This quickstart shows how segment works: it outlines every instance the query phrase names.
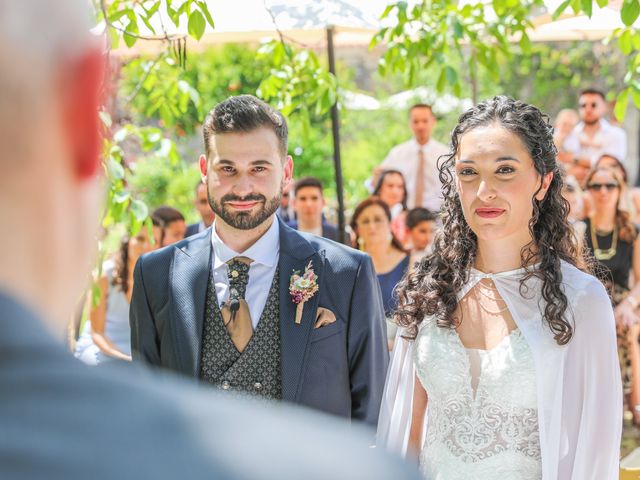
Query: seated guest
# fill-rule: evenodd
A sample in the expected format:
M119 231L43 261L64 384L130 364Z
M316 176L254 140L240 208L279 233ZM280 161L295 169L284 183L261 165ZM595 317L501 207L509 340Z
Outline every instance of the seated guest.
M290 220L287 224L291 227L297 230L309 233L336 241L339 241L338 229L333 225L327 222L323 215L323 208L325 205L322 182L318 179L313 177L305 177L296 182L293 189L294 195L293 202L293 206L296 216L296 220Z
M395 337L395 324L390 320L397 305L397 299L394 294L394 290L409 268L409 256L391 230L391 214L386 203L376 197L370 197L358 205L355 210L351 222L351 226L356 235L356 248L369 254L372 259L381 290L387 323L387 337L390 343Z
M405 179L402 173L398 170L389 169L381 172L372 195L379 197L389 208L392 219L391 229L398 240L404 244L406 240L406 229L405 224L407 209L407 192Z
M629 213L631 217L631 220L637 223L640 219L640 189L629 185L627 169L622 161L616 157L610 154L603 154L596 163L595 169L604 168L610 168L617 172L622 178L626 187L625 190L625 198L621 199L621 207Z
M185 238L186 226L184 217L177 209L167 206L161 206L154 210L151 215L153 226L153 234L156 247L164 247L172 244Z
M199 181L196 186L195 190L196 196L194 204L201 218L201 221L190 225L186 228L185 238L194 235L203 231L210 226L211 226L215 218L215 214L211 208L208 200L206 186L202 181Z
M435 213L423 207L417 207L410 210L407 215L406 222L406 230L409 248L411 255L411 266L421 260L429 251L433 242L437 225L437 217Z
M74 355L87 364L94 365L114 360L131 360L131 339L129 321L129 307L133 285L133 271L138 258L143 254L152 250L146 227L143 226L136 236L124 238L114 261L105 262L103 274L98 283L100 290L100 298L97 304L92 306L89 315L89 321L86 322L82 333L76 344Z

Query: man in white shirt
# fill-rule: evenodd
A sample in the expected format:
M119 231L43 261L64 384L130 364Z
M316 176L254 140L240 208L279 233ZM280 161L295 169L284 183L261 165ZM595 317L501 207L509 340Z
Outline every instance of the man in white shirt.
M582 122L578 123L571 133L564 141L563 150L558 156L559 160L568 166L577 166L586 169L592 168L601 156L605 154L611 155L624 163L626 159L627 149L627 136L625 131L621 128L610 124L605 118L607 108L604 93L596 89L587 89L581 92L579 99L579 110Z
M205 154L200 156L200 169L208 189L209 202L217 217L212 228L139 260L134 271L134 287L131 304L132 359L176 371L238 395L288 401L373 425L377 420L388 360L382 299L371 259L365 254L313 235L294 231L275 216L285 187L292 180L293 160L287 153L287 124L281 114L253 96L245 95L228 98L212 110L203 124Z
M374 171L373 185L382 171L389 169L399 170L404 176L408 196L407 203L409 208L420 206L438 212L442 203L442 185L439 179L438 160L441 156L448 153L448 148L430 137L436 122L431 106L426 104L416 104L409 110L409 124L414 136L411 140L398 145L391 149L384 161Z

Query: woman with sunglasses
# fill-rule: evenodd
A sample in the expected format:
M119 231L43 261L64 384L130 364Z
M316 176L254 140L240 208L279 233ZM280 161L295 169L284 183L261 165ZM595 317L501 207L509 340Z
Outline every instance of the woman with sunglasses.
M420 468L426 479L599 480L617 478L622 421L621 396L613 312L603 284L577 266L577 247L567 220L568 205L561 195L563 183L548 118L533 106L501 96L479 104L464 113L452 133L451 150L440 166L444 198L441 226L432 251L398 287L399 305L395 318L401 327L396 340L382 402L377 443L420 457Z
M586 221L585 245L595 258L601 268L600 272L608 288L614 308L618 333L618 350L620 358L624 390L627 396L627 404L632 412L635 424L640 424L640 345L638 341L640 333L640 326L636 312L640 299L640 240L636 226L631 221L628 212L621 208L621 200L625 195L626 186L623 179L616 170L601 167L592 171L587 179L587 188L591 196L592 210L590 216ZM633 271L634 285L630 285L630 270Z

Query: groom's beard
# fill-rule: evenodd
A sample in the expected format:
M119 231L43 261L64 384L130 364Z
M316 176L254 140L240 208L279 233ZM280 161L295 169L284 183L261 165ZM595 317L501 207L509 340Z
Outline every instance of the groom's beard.
M274 197L268 200L263 195L253 194L243 197L230 194L226 195L221 198L219 203L213 198L207 189L209 203L216 216L220 217L224 222L233 227L240 230L250 230L255 228L264 222L276 212L281 203L282 190ZM249 211L234 211L226 205L233 201L237 202L242 201L255 201L260 202L258 210L253 213Z

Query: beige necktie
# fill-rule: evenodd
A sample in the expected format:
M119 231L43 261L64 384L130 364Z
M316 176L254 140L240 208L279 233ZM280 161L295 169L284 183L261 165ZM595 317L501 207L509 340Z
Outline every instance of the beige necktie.
M426 166L425 157L422 149L419 149L418 154L418 167L417 169L415 186L414 207L419 207L423 206L424 186L425 188L424 182L425 170Z
M245 299L246 289L249 276L249 266L252 260L246 257L235 257L227 263L229 267L229 300L222 306L221 311L223 321L236 348L239 352L243 352L250 340L253 334L253 327L250 313L248 305Z

